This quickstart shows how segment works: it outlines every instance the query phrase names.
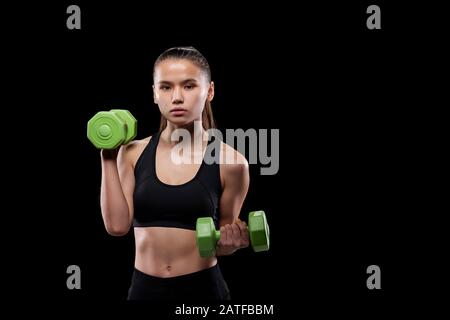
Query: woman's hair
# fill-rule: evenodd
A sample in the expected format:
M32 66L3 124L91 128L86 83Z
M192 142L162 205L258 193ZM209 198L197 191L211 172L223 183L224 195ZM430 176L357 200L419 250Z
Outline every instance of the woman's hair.
M158 64L165 60L170 59L184 59L188 60L201 69L206 74L208 83L211 81L211 74L210 67L205 57L196 49L192 47L173 47L163 52L156 60L154 64L153 73L154 77L155 70ZM202 114L202 124L204 129L215 128L215 123L210 103L207 99ZM161 114L160 131L163 131L167 125L167 121Z

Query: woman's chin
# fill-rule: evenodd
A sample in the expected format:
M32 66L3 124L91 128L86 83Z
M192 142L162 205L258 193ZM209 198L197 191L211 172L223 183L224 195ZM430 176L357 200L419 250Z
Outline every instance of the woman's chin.
M182 127L186 126L192 123L192 120L188 119L184 117L170 117L168 120L173 124L177 126Z

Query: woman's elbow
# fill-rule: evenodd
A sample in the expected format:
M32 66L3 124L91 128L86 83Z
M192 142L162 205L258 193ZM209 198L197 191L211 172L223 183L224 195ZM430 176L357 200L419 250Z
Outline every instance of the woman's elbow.
M109 225L111 226L106 226L106 230L109 235L118 237L119 236L124 236L129 233L130 227L129 225L125 226Z

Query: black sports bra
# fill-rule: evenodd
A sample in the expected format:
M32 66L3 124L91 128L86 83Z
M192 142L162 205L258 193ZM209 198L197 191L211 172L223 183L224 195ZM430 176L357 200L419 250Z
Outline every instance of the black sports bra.
M159 140L160 133L156 133L152 137L137 161L134 172L135 176L135 188L133 197L134 205L133 227L174 227L195 230L197 217L212 217L217 229L219 228L219 202L222 191L220 176L220 165L216 163L208 164L203 160L198 171L193 179L181 185L172 185L166 184L159 180L156 174L156 151ZM213 144L209 141L207 148L211 148ZM207 149L206 152L212 153L217 158L213 151Z

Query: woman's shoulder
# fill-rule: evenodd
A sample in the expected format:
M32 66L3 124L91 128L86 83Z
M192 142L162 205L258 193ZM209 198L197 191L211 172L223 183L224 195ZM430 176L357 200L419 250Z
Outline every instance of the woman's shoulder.
M132 141L127 144L121 146L121 151L125 160L131 163L133 167L134 167L137 161L147 145L150 141L152 137L153 136L150 136L143 139L135 140Z
M153 136L150 136L143 139L138 140L134 140L128 143L129 144L122 145L123 150L128 153L131 152L135 152L135 150L138 150L144 148L150 141L152 137Z
M226 143L221 140L221 154L220 158L221 171L227 174L243 174L248 171L248 167L249 165L247 160L245 156L240 152Z

